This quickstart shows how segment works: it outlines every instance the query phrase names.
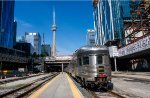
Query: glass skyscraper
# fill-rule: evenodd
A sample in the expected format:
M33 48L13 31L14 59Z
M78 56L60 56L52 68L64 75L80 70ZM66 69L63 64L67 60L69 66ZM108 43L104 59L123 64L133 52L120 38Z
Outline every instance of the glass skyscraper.
M123 41L124 36L123 31L123 22L124 10L122 5L124 1L123 2L120 0L93 0L94 12L94 28L96 32L96 43L100 45L103 45L110 41L115 40L119 40L119 42L123 43L124 39ZM124 14L128 13L129 8L125 11L126 13ZM126 2L128 2L127 0Z
M41 53L46 55L47 56L51 56L51 48L49 44L43 44L41 48Z
M41 54L41 37L39 33L35 32L36 33L31 33L25 32L25 39L28 43L32 43L31 44L34 48L34 52L38 53L36 54Z
M12 0L8 1L4 0L0 0L0 46L11 48L13 47L14 43L13 38L15 33L14 32L14 1Z
M88 29L87 32L87 44L90 45L95 45L95 31L92 29Z
M14 19L13 30L13 46L17 45L16 44L16 40L17 28L17 23Z

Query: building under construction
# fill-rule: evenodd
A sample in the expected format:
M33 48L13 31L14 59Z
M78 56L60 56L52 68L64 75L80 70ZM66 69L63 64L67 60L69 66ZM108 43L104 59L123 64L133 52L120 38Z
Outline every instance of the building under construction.
M94 28L96 35L96 43L100 45L105 45L110 46L115 45L118 47L118 51L117 64L118 70L142 71L150 71L150 0L99 0L93 0L93 4L94 12L93 10L94 20ZM113 58L112 61L112 70L114 67L113 62Z
M118 49L119 53L119 59L121 59L119 63L119 69L121 70L125 69L137 71L150 71L150 1L148 0L137 0L139 1L134 0L130 0L129 3L130 9L130 13L131 17L125 18L124 19L124 30L125 42L125 46L120 47L120 49ZM122 62L123 61L125 62Z

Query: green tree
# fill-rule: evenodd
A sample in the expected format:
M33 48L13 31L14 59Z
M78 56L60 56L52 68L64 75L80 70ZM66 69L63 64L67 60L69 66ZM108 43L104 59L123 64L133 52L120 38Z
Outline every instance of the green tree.
M32 55L33 58L37 58L38 56L36 52L35 51Z

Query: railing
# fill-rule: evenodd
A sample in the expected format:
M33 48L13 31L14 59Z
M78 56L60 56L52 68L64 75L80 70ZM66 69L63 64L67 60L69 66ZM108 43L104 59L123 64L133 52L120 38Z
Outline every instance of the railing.
M26 55L26 53L22 51L14 49L7 48L3 47L0 46L0 53L5 54L17 56L21 57L25 57Z
M26 56L25 52L19 50L6 48L4 47L0 47L0 61L13 62L26 63L28 62L28 59L24 56Z
M45 61L49 61L62 60L72 60L73 56L71 55L64 55L62 56L56 56L55 58L47 57L46 56Z
M13 62L27 63L28 61L28 59L24 57L20 57L11 55L5 54L0 53L0 61Z
M42 64L40 63L44 62L44 58L37 58L35 59L34 57L33 62L35 63Z

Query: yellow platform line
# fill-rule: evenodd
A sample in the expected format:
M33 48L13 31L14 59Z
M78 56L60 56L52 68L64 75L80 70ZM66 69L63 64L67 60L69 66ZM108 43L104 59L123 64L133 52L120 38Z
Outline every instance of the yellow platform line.
M67 74L66 74L69 84L73 94L74 98L82 98L81 92L80 92L76 86Z
M36 98L40 95L47 89L49 85L57 79L59 75L57 76L51 80L43 86L38 90L28 97L29 98Z

